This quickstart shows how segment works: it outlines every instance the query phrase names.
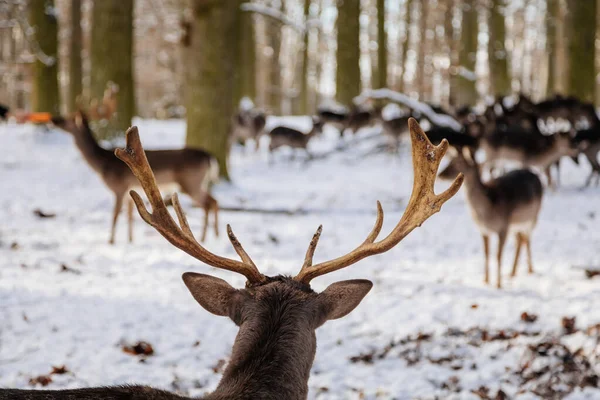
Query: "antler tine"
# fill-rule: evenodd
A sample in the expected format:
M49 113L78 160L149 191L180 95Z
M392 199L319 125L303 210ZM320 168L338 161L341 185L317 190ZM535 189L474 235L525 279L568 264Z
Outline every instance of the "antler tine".
M294 279L307 284L316 277L347 267L369 256L386 252L395 246L414 229L419 226L431 216L439 211L444 203L456 194L462 184L464 177L460 173L447 190L438 195L433 191L438 168L443 157L448 147L448 143L445 139L437 146L433 146L415 119L410 118L408 122L411 136L414 179L412 193L404 214L396 226L389 235L380 241L375 241L380 232L383 222L383 211L379 202L377 204L377 219L373 229L365 241L355 249L346 255L312 266L305 263L300 272Z
M245 251L235 235L232 230L231 226L227 223L227 231L229 239L236 252L240 257L244 263L250 264L256 268L255 264Z
M250 284L260 283L266 280L265 276L260 273L254 264L233 236L234 248L242 258L242 262L216 255L208 251L195 240L180 204L177 195L173 195L173 203L179 222L180 226L177 225L169 213L158 188L156 180L140 141L138 130L135 126L128 129L126 136L126 149L115 149L115 155L126 163L140 183L152 206L152 214L147 210L141 197L138 193L132 190L130 193L140 215L144 221L153 227L172 244L195 258L211 266L239 273L245 276Z
M306 253L304 263L302 267L302 270L308 267L312 266L313 259L314 253L315 251L322 232L322 225L320 225L315 233L312 238Z

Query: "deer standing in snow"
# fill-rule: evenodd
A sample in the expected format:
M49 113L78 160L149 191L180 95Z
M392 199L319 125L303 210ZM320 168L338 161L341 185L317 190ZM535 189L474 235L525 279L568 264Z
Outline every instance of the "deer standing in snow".
M539 176L526 169L515 170L485 183L481 180L479 166L466 148L463 155L459 152L444 171L440 173L440 178L449 179L456 173L463 173L465 177L466 198L470 208L472 216L480 230L483 240L485 259L485 274L484 283L489 284L489 236L495 234L498 238L497 261L497 287L502 288L502 256L505 243L509 234L514 234L516 241L516 251L511 277L516 276L521 247L526 246L529 273L533 273L533 266L531 252L531 234L536 225L543 195L543 189Z
M269 147L269 152L271 153L278 148L285 146L289 146L293 149L303 149L308 154L310 159L310 154L307 148L309 141L314 137L322 133L323 123L319 118L313 116L311 130L306 134L298 130L284 126L278 126L272 129L269 133L270 140Z
M218 180L219 171L217 161L214 156L202 150L185 148L176 150L147 150L148 159L156 173L157 180L160 185L177 185L181 190L192 198L194 205L202 207L205 213L202 241L206 236L209 214L213 212L215 234L218 235L218 203L210 194L210 185ZM114 245L116 230L116 226L126 193L131 188L138 185L136 178L126 166L115 157L114 150L106 150L98 144L88 123L87 117L84 112L79 112L72 118L53 117L53 125L71 134L84 159L93 170L98 173L107 187L114 193L115 199L109 243ZM133 203L128 201L128 234L129 242L133 241Z
M356 308L372 287L372 281L360 279L335 282L319 294L312 290L310 283L315 278L350 266L365 258L391 250L413 230L441 209L442 205L459 190L463 176L458 176L448 190L437 196L433 190L438 168L448 145L445 141L437 147L431 144L415 120L410 120L414 173L413 191L405 213L390 234L376 242L383 225L383 213L381 205L377 204L377 217L374 227L363 243L350 252L337 258L313 265L313 257L321 232L320 226L310 242L301 270L295 277L263 275L243 248L229 226L227 230L229 238L241 261L225 258L210 252L195 240L175 194L173 202L179 225L171 216L164 203L156 181L140 142L137 127L130 128L127 134L127 147L116 151L117 156L129 166L144 190L152 207L152 212L147 210L140 195L134 191L130 192L141 217L172 244L205 264L244 275L247 280L245 289L236 289L223 280L209 275L187 272L183 276L183 281L196 301L209 312L219 316L229 317L240 328L232 349L231 358L215 391L205 396L204 400L247 399L302 400L307 398L309 377L316 350L315 330L327 321L344 317ZM0 399L23 400L62 400L78 398L91 399L169 400L184 399L180 396L144 386L128 386L54 391L42 391L0 390Z

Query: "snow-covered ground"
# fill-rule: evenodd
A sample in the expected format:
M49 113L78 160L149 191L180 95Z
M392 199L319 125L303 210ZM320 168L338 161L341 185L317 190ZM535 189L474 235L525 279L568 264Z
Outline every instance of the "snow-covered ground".
M65 365L71 373L53 376L48 388L140 383L197 396L216 387L237 330L229 320L211 315L196 304L183 285L181 274L186 271L209 272L241 288L242 276L206 267L170 245L136 215L135 243L127 244L125 216L121 216L116 246L107 245L113 197L83 160L68 134L57 131L44 132L33 127L0 124L0 387L28 388L30 378L49 373L53 366ZM505 251L504 291L483 285L483 260L481 238L469 215L462 191L392 251L315 280L312 286L319 291L335 280L358 278L373 279L375 287L356 310L343 319L326 323L317 333L318 349L309 383L311 399L483 399L484 386L492 399L500 388L511 398L530 399L543 398L528 392L518 371L533 367L527 345L554 338L574 350L582 346L590 360L596 338L583 332L562 336L561 318L576 317L576 326L583 329L600 321L600 279L588 279L573 266L600 264L600 189L580 190L590 166L563 162L562 187L556 192L546 191L539 222L533 237L534 275L528 277L524 258L516 280L508 277L514 251L512 239ZM231 160L232 184L220 183L214 192L221 205L296 211L296 215L221 212L221 224L230 223L247 251L265 275L294 274L299 270L310 238L319 224L325 225L315 261L333 258L353 248L366 237L375 219L375 202L380 199L386 214L383 234L397 222L410 194L412 173L407 145L399 156L370 152L380 139L347 140L348 148L305 163L301 156L291 162L281 153L270 166L264 153L234 148ZM137 121L145 148L182 147L185 125L181 121ZM122 344L141 340L151 343L156 353L144 360L122 352ZM330 131L309 145L314 154L328 153L339 144L334 132ZM209 237L206 246L218 254L237 258L226 237ZM200 231L202 210L189 208L189 199L182 198L193 230ZM585 388L570 395L569 399L600 399L600 389ZM539 316L532 324L521 320L522 312ZM56 218L39 218L34 209L56 214ZM309 118L290 121L308 130Z

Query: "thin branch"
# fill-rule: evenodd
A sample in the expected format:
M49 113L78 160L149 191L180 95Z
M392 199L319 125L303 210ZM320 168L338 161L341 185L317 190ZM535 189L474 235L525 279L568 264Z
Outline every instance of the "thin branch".
M56 61L56 57L50 56L45 53L40 47L38 42L35 38L35 28L30 25L26 17L24 17L25 12L23 7L19 7L17 11L17 21L29 45L31 51L40 62L45 65L49 67L55 65Z
M276 20L287 26L289 26L302 35L308 30L314 27L321 29L321 24L320 20L316 18L307 20L301 23L295 21L279 10L277 9L259 4L249 3L243 3L240 7L241 11L251 12L266 16Z
M412 109L426 116L433 124L453 129L460 132L464 127L459 122L449 115L436 113L428 104L417 101L402 93L385 88L372 90L365 90L361 95L354 98L354 103L359 104L368 99L387 99L403 105Z

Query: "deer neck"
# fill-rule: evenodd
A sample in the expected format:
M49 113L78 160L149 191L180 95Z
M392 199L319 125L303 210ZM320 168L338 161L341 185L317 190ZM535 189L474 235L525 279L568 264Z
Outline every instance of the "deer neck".
M464 185L468 202L473 213L480 218L484 218L488 211L492 209L491 202L488 195L488 187L482 182L479 171L477 167L474 167L464 173L465 178Z
M310 369L314 360L316 349L316 337L314 331L303 326L305 319L282 308L278 310L271 310L269 316L242 324L234 344L230 361L216 390L206 399L272 399L303 400L307 398Z
M82 154L87 163L99 174L102 170L106 157L107 150L106 150L99 146L90 129L86 127L76 130L74 137L76 145Z

